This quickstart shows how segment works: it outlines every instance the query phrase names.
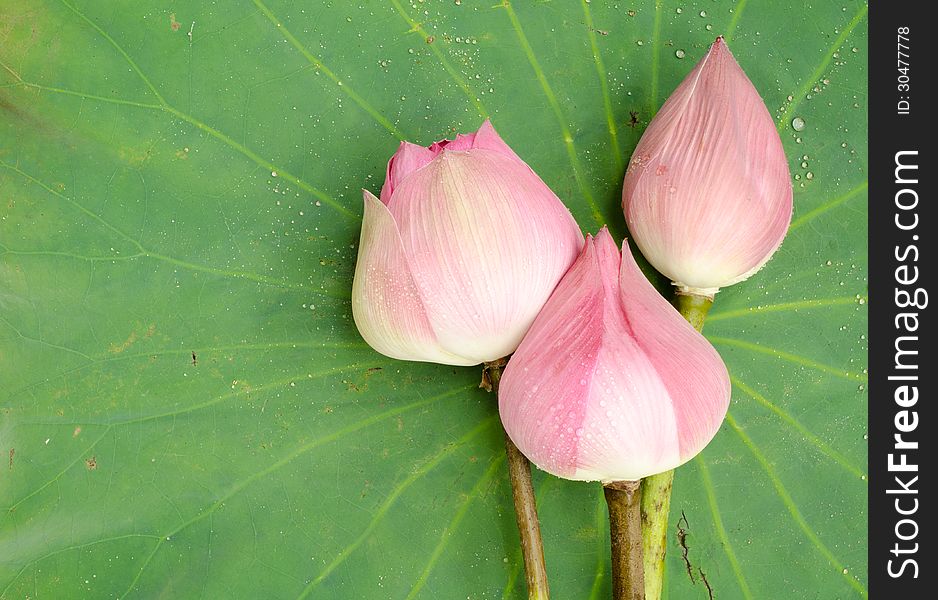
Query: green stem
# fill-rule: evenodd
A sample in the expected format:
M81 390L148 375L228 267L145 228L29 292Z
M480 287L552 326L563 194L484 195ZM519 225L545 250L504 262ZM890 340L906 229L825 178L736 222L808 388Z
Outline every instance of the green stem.
M666 549L668 520L674 471L671 470L644 478L642 485L643 491L641 508L643 557L644 565L645 594L647 600L659 600L662 593L665 553Z
M677 294L674 301L674 305L681 314L697 331L702 331L705 319L713 303L713 299L705 296L689 294Z
M642 520L640 507L642 495L642 481L621 481L606 483L603 488L609 511L613 592L613 600L645 600L642 551Z
M642 484L643 490L641 507L643 528L642 533L643 539L645 588L646 600L659 600L662 592L667 538L667 531L674 471L670 470L644 479ZM673 303L681 314L696 330L701 331L707 314L713 302L712 298L691 294L677 294Z
M505 442L509 474L517 523L519 532L529 600L549 600L549 589L541 535L532 480L530 463L505 432ZM502 359L484 364L482 387L493 391L497 396L501 375L508 359Z

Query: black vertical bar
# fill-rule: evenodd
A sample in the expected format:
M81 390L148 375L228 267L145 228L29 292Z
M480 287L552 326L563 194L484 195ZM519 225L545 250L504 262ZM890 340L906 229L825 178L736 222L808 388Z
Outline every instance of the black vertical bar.
M935 116L938 105L935 58L932 51L938 32L928 12L931 2L874 2L869 15L869 140L870 213L869 438L869 586L871 598L933 598L937 595L935 582L938 578L933 521L935 494L925 491L937 489L934 468L938 437L935 379L938 365L928 347L938 342L928 296L936 279L935 242L938 231L933 209L936 172L934 139L938 132Z

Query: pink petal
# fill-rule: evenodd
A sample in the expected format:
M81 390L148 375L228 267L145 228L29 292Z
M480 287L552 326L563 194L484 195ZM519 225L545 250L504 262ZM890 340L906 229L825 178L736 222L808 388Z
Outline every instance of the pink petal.
M672 94L647 129L633 155L624 183L623 206L629 227L642 252L655 267L682 287L711 290L741 281L759 269L778 247L787 231L792 211L792 195L787 162L775 124L759 95L720 37L701 61Z
M398 150L388 162L385 182L382 188L380 196L381 202L387 205L394 190L400 183L404 179L415 171L427 165L438 153L422 146L403 141L400 145Z
M582 245L582 235L569 212L544 183L526 165L493 150L475 148L466 152L443 152L426 167L409 175L394 192L388 207L400 229L403 246L433 329L442 347L478 362L496 359L512 353Z
M629 250L628 244L624 242L620 275L620 301L628 320L632 335L641 345L643 353L654 367L666 390L674 416L679 445L678 454L682 463L699 453L718 431L728 408L731 392L729 376L722 358L709 342L686 321L655 289L641 271Z
M404 252L398 228L386 206L366 189L364 193L365 209L352 293L353 318L363 338L373 349L393 358L456 365L472 365L480 362L445 351L439 344L431 326Z
M453 151L457 150L480 149L491 150L500 153L521 163L524 163L513 150L503 141L494 128L490 120L486 119L480 127L475 133L457 136L456 140L450 144L445 149Z
M388 162L385 182L381 192L381 201L387 204L393 192L405 178L425 166L443 151L468 151L474 149L482 149L495 151L524 164L514 151L502 140L493 127L490 120L486 119L476 132L457 135L454 141L446 139L435 142L428 147L424 147L406 142L402 142L398 150Z
M592 387L586 418L583 423L583 441L577 464L576 479L618 481L635 480L667 469L666 465L676 464L679 460L678 437L673 404L654 357L647 354L648 340L636 334L634 321L647 315L632 315L632 304L623 304L620 286L620 252L607 230L603 229L597 234L596 243L600 255L605 257L601 264L604 287L603 308L603 334L597 362L592 375ZM652 293L657 293L639 272L644 283Z

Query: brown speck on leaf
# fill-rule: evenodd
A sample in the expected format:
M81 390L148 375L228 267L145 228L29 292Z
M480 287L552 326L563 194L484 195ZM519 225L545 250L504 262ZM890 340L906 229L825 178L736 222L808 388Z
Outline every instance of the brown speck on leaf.
M9 451L9 469L12 470L14 466L15 448L11 447Z
M28 128L45 133L49 132L48 125L36 117L34 113L14 104L12 100L4 93L0 93L0 115L10 118L22 128Z
M398 432L402 432L404 428L404 422L403 420L399 415L396 420L397 426L397 430Z
M108 351L113 354L118 354L123 352L136 342L138 337L136 330L133 330L129 335L124 342L119 344L115 343L110 344Z
M634 10L628 10L627 13L629 17L633 17L636 15L636 11Z
M426 37L426 43L428 44L432 44L435 40L435 36L431 36L433 35Z
M325 414L331 414L334 412L334 408L330 406L325 406L321 411Z
M171 13L170 16L170 24L171 30L175 32L179 30L181 25L176 19L176 17L175 13Z
M639 113L636 111L629 111L629 120L626 125L633 128L639 124L639 117L638 119Z
M195 366L197 365L197 356L195 352L193 350L191 353L192 365Z
M73 438L74 438L78 437L81 433L82 429L80 426L76 426L73 432Z
M86 467L89 471L94 471L97 467L96 456L93 456L85 461Z

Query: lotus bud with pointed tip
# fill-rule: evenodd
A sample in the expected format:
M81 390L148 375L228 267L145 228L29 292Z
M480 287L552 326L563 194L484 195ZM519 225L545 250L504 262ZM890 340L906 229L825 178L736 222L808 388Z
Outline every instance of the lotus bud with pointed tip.
M456 365L473 365L501 358L513 352L547 299L580 250L584 239L572 215L540 178L502 141L488 120L475 132L435 143L428 148L404 142L390 160L380 199L364 190L365 209L352 295L353 318L364 340L376 350L393 358Z
M675 468L699 453L716 433L726 413L730 397L730 380L720 355L647 281L624 243L622 254L605 228L593 239L588 236L584 249L552 295L507 366L500 383L499 410L505 430L516 445L538 467L560 477L578 480L631 481Z
M630 233L643 254L656 269L671 279L681 292L712 297L718 289L745 280L761 268L781 244L789 226L792 213L792 191L788 166L776 126L757 91L735 60L721 37L666 101L644 133L630 161L624 183L623 206Z

